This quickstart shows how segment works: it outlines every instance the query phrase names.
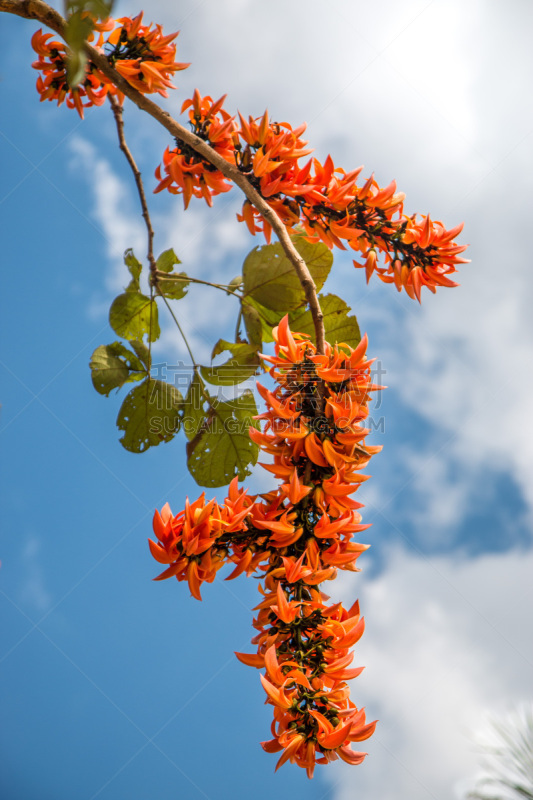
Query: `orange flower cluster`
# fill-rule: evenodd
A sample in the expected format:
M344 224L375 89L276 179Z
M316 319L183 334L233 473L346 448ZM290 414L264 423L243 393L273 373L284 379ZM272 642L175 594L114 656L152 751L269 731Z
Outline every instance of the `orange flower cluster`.
M103 104L109 91L112 87L107 80L95 66L89 62L86 67L85 78L76 88L70 87L67 78L67 47L61 42L53 39L52 34L39 30L32 36L31 43L33 48L39 57L37 61L33 62L32 67L43 73L37 77L36 87L39 93L41 102L45 100L56 100L59 107L65 100L67 107L76 109L82 119L84 115L84 108ZM91 35L90 39L95 38Z
M255 638L263 652L255 656L237 653L240 660L251 666L266 668L266 676L260 676L269 703L274 706L273 739L261 743L267 753L281 752L276 769L288 760L306 769L308 777L312 778L316 764L326 764L339 758L352 765L359 765L367 753L352 750L351 743L368 739L375 730L376 722L367 723L364 709L358 709L350 699L347 681L358 676L363 668L349 668L354 655L349 650L360 638L364 629L364 619L360 617L358 602L347 612L341 603L325 606L323 593L311 588L299 591L296 581L288 585L294 599L288 602L280 581L274 591L272 576L268 576L265 585L270 588L254 626L261 632Z
M168 88L173 88L170 78L174 72L187 68L189 64L175 62L176 46L173 42L178 33L164 36L160 25L142 25L143 12L133 19L126 17L115 20L110 18L100 23L94 23L94 30L88 38L97 49L104 53L112 66L133 86L142 93L158 93L166 97ZM40 58L31 65L42 73L37 80L37 88L42 100L56 100L59 106L64 100L69 108L75 108L83 119L85 107L103 104L108 94L114 94L122 102L123 96L102 72L89 60L85 68L85 77L77 87L70 87L67 78L67 49L64 43L52 39L52 34L45 34L39 29L32 38L32 46ZM95 33L100 34L95 42ZM110 31L109 37L103 36Z
M216 503L214 499L206 504L204 492L192 505L186 500L185 510L174 517L167 502L161 512L155 511L153 528L159 543L148 540L152 555L159 563L170 565L154 580L163 580L174 576L180 581L187 580L192 596L201 601L200 587L204 581L212 582L220 568L229 560L237 561L236 571L230 577L235 577L247 568L254 569L256 565L247 555L247 532L244 528L244 519L248 517L255 498L250 498L245 491L237 489L237 477L231 483L223 507Z
M362 186L356 185L362 168L347 172L335 166L329 155L323 164L311 157L302 167L298 161L312 152L301 138L306 125L294 129L287 123L272 122L267 112L257 119L240 116L240 126L222 107L224 96L214 104L210 97L202 98L196 89L193 99L185 101L182 111L192 106L189 116L193 132L206 141L230 163L235 164L280 218L290 232L297 226L303 228L309 241L322 241L329 247L349 248L361 254L365 262L353 261L356 267L365 267L368 280L374 271L383 281L392 283L420 301L422 287L427 286L433 293L438 286L456 286L448 276L456 271L456 265L467 262L458 256L467 248L452 241L462 231L462 225L449 230L429 217L407 217L403 212L404 194L396 192L396 182L381 189L372 175ZM166 188L174 194L183 193L186 208L192 196L203 197L211 206L212 196L232 188L220 172L182 141L176 139L176 149L164 152L163 165L155 172L159 182L156 192ZM253 235L261 231L270 242L271 227L250 202L245 200L239 220L245 222ZM377 252L384 256L384 266L378 266Z
M175 72L186 69L191 64L175 62L176 46L174 40L178 36L178 32L164 36L160 25L142 25L143 11L133 19L126 17L121 18L116 21L118 25L107 39L107 57L112 66L135 88L142 93L158 93L164 97L168 97L167 88L175 88L170 79Z
M337 569L357 571L356 560L369 546L352 541L353 534L365 530L353 494L367 477L360 472L381 448L365 445L369 430L364 427L371 392L380 387L373 385L366 336L355 350L346 345L326 346L325 355L319 355L307 336L291 333L286 316L274 330L275 355L262 357L271 364L270 373L277 383L275 392L259 387L267 406L262 433L253 427L249 435L274 462L262 465L280 481L277 489L259 497L250 497L233 481L223 505L205 502L205 495L174 517L167 506L153 518L158 543L150 541L151 552L159 562L170 565L159 577L188 580L192 595L200 599L200 583L213 580L223 563L231 562L235 567L229 578L259 570L265 574L254 626L258 632L252 641L258 648L255 654L236 654L247 665L267 670L261 679L269 703L274 706L273 738L262 745L267 752L282 752L278 766L289 760L304 768L312 778L314 767L340 758L350 764L360 764L366 753L352 751L351 744L370 737L376 723L366 724L364 712L351 702L347 682L362 671L350 666L354 655L349 651L363 633L364 623L357 604L347 611L341 604L326 605L328 598L317 585L336 576Z
M166 149L163 158L163 168L166 174L162 178L161 167L157 167L155 174L159 182L155 190L156 193L166 189L174 194L183 193L185 209L188 207L191 197L204 197L208 205L212 206L212 196L228 191L233 187L217 169L183 141L176 139L176 148L172 150ZM214 150L228 161L232 160L234 149L234 136L236 129L234 120L222 107L225 95L215 102L208 96L202 98L196 89L193 98L182 103L182 113L189 108L189 119L192 130L196 135L208 142Z

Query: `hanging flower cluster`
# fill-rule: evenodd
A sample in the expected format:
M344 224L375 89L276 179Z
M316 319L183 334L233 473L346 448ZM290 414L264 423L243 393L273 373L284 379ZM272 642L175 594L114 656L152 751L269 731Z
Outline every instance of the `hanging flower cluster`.
M371 363L366 357L366 336L355 350L346 345L327 346L322 356L306 335L292 334L286 316L272 332L276 343L274 356L263 356L278 387L273 391L258 387L267 405L262 432L252 427L249 435L274 462L262 465L280 481L277 490L252 498L233 481L223 505L205 501L205 494L174 517L167 504L154 518L154 531L159 542L149 541L154 559L168 567L157 579L173 577L188 581L192 595L200 600L200 584L213 581L223 563L235 565L229 580L242 573L263 572L262 598L255 621L257 653L236 655L246 665L267 669L261 680L269 703L274 706L273 738L262 745L267 752L282 752L278 766L289 760L306 769L311 778L316 763L323 764L339 758L351 764L360 764L366 754L352 750L351 744L369 738L376 723L366 724L364 711L351 702L346 681L356 677L363 669L350 667L354 655L349 651L363 633L364 625L357 603L347 611L341 603L327 605L328 597L319 590L319 583L335 578L338 569L357 571L356 560L369 546L354 542L352 536L370 527L363 524L353 494L367 477L360 473L380 447L365 445L369 429L364 427L371 392L380 387L372 384Z
M94 28L88 40L107 57L110 64L133 86L142 93L157 93L166 97L168 88L174 88L170 80L174 72L188 68L189 64L175 62L176 46L173 40L177 37L177 33L164 36L160 25L142 25L143 12L133 19L126 17L116 20L110 19L92 24ZM67 78L68 53L65 44L53 39L53 34L45 34L39 29L32 38L32 46L40 58L31 65L41 73L37 80L37 88L42 100L56 100L59 106L64 100L69 108L75 108L83 119L85 107L103 104L108 94L113 94L122 102L123 96L110 80L89 60L86 65L84 79L77 87L70 87Z
M394 283L399 292L404 289L411 298L420 299L423 285L435 293L437 286L457 286L448 276L456 271L456 266L467 261L459 256L467 247L453 242L462 230L462 224L450 230L428 216L406 216L403 212L404 194L396 192L396 182L381 189L372 175L362 186L356 185L362 168L347 172L335 166L329 155L323 165L314 157L301 166L300 160L312 152L302 138L306 125L293 129L290 124L270 121L268 113L257 119L239 116L239 124L222 107L225 97L213 102L210 96L202 98L196 89L193 99L183 103L182 111L192 107L189 116L192 131L208 143L229 163L235 164L280 218L290 232L301 226L309 241L323 241L328 247L349 248L359 253L364 262L354 261L354 266L366 268L367 281L374 271L383 282ZM158 182L156 192L166 189L175 194L183 193L186 208L192 196L204 197L210 206L213 196L231 188L221 172L181 140L176 140L176 149L164 151L163 165L155 171ZM246 199L238 219L245 222L253 235L261 231L269 242L272 228L251 203ZM384 255L384 265L379 266L377 253Z

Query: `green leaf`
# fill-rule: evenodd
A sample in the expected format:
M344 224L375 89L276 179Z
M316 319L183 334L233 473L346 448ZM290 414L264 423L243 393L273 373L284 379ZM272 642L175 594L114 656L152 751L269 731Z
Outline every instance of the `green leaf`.
M109 314L109 322L114 331L120 336L128 340L142 340L146 334L152 343L159 338L160 332L157 306L155 301L141 294L132 292L127 292L115 298L111 306Z
M298 234L291 238L297 250L304 260L314 280L317 292L321 290L328 277L333 264L333 256L331 251L323 242L309 242Z
M185 272L179 273L172 273L167 277L158 279L157 284L159 289L164 296L170 299L182 299L187 293L187 288L190 284L190 280Z
M77 47L71 50L67 62L67 79L69 86L73 89L75 89L84 81L87 62L87 57L81 48ZM88 29L88 33L90 33L90 26ZM68 42L68 33L66 39Z
M229 483L236 474L242 482L250 473L249 465L257 463L258 447L249 437L248 432L250 426L259 427L257 421L252 418L258 413L253 393L247 390L233 401L221 401L214 398L199 432L187 446L188 466L189 470L199 485L209 487L223 486Z
M74 89L84 80L87 61L87 57L83 51L83 45L93 29L93 25L92 20L88 17L82 15L82 10L77 10L68 17L65 33L65 40L68 44L69 50L67 65L67 79L70 87Z
M286 312L297 308L306 302L305 295L293 266L286 256L279 242L271 245L255 248L246 257L243 268L243 282L244 296L253 299L267 309ZM297 235L293 240L296 248L305 261L317 287L317 291L321 289L330 271L333 261L332 254L323 243L311 243Z
M118 341L111 344L99 346L92 355L90 360L91 376L94 387L98 393L108 396L113 389L118 389L127 382L138 381L146 377L147 371L140 359Z
M124 254L124 262L133 278L139 278L142 270L142 265L137 258L136 258L132 249L128 248Z
M125 251L124 256L124 262L128 269L132 277L132 279L126 290L128 292L140 292L140 284L139 280L142 269L142 265L135 256L131 248Z
M69 47L69 53L67 65L67 80L72 88L77 87L85 78L87 58L83 50L83 45L94 28L93 18L105 19L110 16L113 2L104 0L65 0L65 14L67 21L64 37Z
M88 12L93 16L103 20L110 16L114 4L113 0L66 0L65 5L65 13L67 17L77 11L83 11Z
M144 365L149 372L151 368L151 356L149 348L141 341L137 340L130 340L130 344L132 348L135 352L138 357Z
M182 408L182 427L188 439L191 440L197 435L204 421L205 415L205 405L206 401L204 391L205 386L196 369L189 385L187 393Z
M156 266L157 270L167 273L171 272L174 265L181 264L181 262L175 253L175 251L171 248L161 253L156 262Z
M262 342L263 338L262 321L258 309L248 302L244 301L241 304L241 311L249 344L254 346L258 350L262 350Z
M258 314L261 325L261 334L263 342L273 342L272 332L272 328L278 325L283 316L288 312L284 311L273 311L264 307L250 297L245 297L242 302L243 314L246 323L245 309L249 307L253 309Z
M171 440L180 427L180 420L179 413L182 402L182 397L179 391L171 384L149 378L129 392L122 405L117 418L117 427L125 433L120 440L124 448L131 452L141 453L149 448Z
M324 315L325 338L331 344L344 342L355 348L361 339L360 331L356 317L348 314L351 309L342 298L331 294L319 295L320 304ZM312 340L315 341L315 329L310 311L297 311L289 315L290 327L293 332L306 333L310 335Z
M220 366L210 367L201 366L200 370L203 378L211 384L216 385L228 386L240 383L249 378L256 372L259 365L259 360L256 348L252 345L244 343L230 343L224 340L220 339L215 346L212 353L212 358L223 352L229 351L233 357Z

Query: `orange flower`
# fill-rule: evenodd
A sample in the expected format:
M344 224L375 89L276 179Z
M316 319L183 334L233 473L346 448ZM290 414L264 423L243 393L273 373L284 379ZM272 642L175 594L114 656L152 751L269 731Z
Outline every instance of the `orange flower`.
M463 224L447 231L441 222L433 222L428 215L417 222L416 217L402 217L396 225L397 231L394 241L394 246L389 246L387 241L376 239L375 246L385 253L385 267L377 266L376 250L372 248L366 252L366 260L364 265L354 261L356 267L365 266L368 281L374 271L383 282L395 284L398 291L405 290L411 298L421 301L421 289L425 286L434 293L438 286L453 287L459 285L446 276L456 272L456 265L469 262L458 256L466 250L466 245L456 245L453 240L462 232Z
M94 29L89 36L89 41L106 56L109 62L134 88L143 93L157 93L166 97L168 88L174 88L169 78L177 71L186 69L189 64L175 62L176 46L173 42L178 33L164 36L160 26L142 25L142 13L133 19L125 17L115 21L111 19L93 23ZM40 29L32 38L32 46L40 57L32 66L42 72L36 83L42 100L57 100L59 106L65 100L67 107L76 108L82 118L86 107L103 104L108 93L116 95L122 102L123 96L102 72L89 60L86 65L84 78L77 87L71 87L67 80L67 49L63 42L52 40L52 34L44 34ZM111 31L105 42L104 33ZM95 32L100 34L95 42Z
M171 565L154 580L160 580L175 577L180 581L187 580L193 596L201 601L200 588L202 581L212 582L220 568L229 561L236 562L238 570L229 577L235 577L250 567L254 554L247 550L247 540L237 543L232 541L232 534L241 534L246 530L245 523L253 507L254 499L247 496L246 492L237 490L237 478L230 485L228 497L222 507L213 500L205 503L205 493L191 505L187 498L184 511L174 516L167 502L160 514L157 510L154 515L153 526L158 542L148 540L152 555L159 563Z
M132 86L142 93L156 93L168 97L167 88L175 88L170 79L175 72L186 69L190 64L175 62L176 46L174 40L179 33L164 36L160 25L142 25L143 11L135 18L124 17L117 20L119 26L108 36L106 54L109 61Z
M36 86L42 100L57 100L58 107L65 101L68 108L75 108L82 119L84 115L84 108L103 104L109 90L109 86L105 84L102 74L89 61L85 69L85 76L82 82L74 88L69 85L67 78L67 53L66 46L61 42L53 39L50 33L43 33L42 29L33 34L31 42L33 48L39 56L38 60L32 63L32 67L43 73L37 79Z
M159 183L155 190L156 194L166 188L173 194L183 194L186 209L192 197L204 197L208 205L212 206L212 196L229 191L232 186L219 171L181 140L176 140L176 148L171 151L167 148L163 156L164 177L160 166L155 173ZM236 128L234 120L222 107L225 96L215 102L208 96L202 98L196 89L193 98L183 103L182 112L190 108L189 117L193 133L208 142L216 152L228 161L233 160L234 148L233 133Z

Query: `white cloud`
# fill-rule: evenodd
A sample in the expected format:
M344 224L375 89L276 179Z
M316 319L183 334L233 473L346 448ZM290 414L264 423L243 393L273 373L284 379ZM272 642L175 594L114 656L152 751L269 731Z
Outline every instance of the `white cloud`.
M470 235L474 243L472 264L464 266L460 274L461 288L425 301L421 312L410 314L401 335L404 346L393 353L387 367L400 376L396 386L402 398L426 420L449 435L449 442L439 451L440 472L450 474L450 480L441 485L442 497L454 490L453 483L473 484L501 470L511 475L533 514L533 439L528 432L533 376L529 367L533 350L533 328L530 321L530 311L533 294L519 203L493 204L500 188L496 175L475 196L476 208L470 219ZM516 172L521 168L518 154L508 166ZM427 484L429 475L420 473L420 480ZM430 449L424 457L433 455Z
M73 136L69 143L72 156L71 169L80 172L90 184L94 199L93 217L98 224L106 240L106 254L112 266L107 281L107 288L112 291L120 291L127 281L123 259L123 252L130 247L139 253L144 252L146 237L140 214L133 204L136 198L132 198L125 185L114 172L108 159L101 156L94 145L80 136Z
M468 507L472 505L473 484L476 482L468 472L464 464L439 456L429 459L426 454L411 451L404 454L404 462L409 472L415 476L413 484L409 484L409 492L416 497L408 513L409 518L419 531L424 531L423 542L442 546L450 543L452 531L457 528L461 520L465 518ZM375 507L380 508L379 500Z
M533 641L529 635L532 588L533 551L511 552L466 561L456 557L422 558L399 549L391 554L386 569L375 579L343 574L335 583L335 600L359 595L368 628L356 649L356 663L367 666L362 676L352 683L352 696L357 705L365 705L370 716L381 719L375 735L362 747L370 753L363 766L356 769L339 765L323 774L334 787L334 800L348 800L354 797L378 797L384 800L429 800L458 797L467 780L477 772L478 759L475 732L483 723L486 712L500 713L531 697L531 671L533 664Z
M32 533L27 539L21 552L22 558L21 579L16 593L17 601L22 607L28 609L29 613L43 614L49 610L52 604L52 598L47 587L43 568L39 558L42 544L40 537Z
M394 176L408 195L405 209L426 211L452 225L465 218L464 241L470 241L473 263L460 270L461 289L425 296L422 310L404 302L384 322L390 344L386 364L391 386L396 383L402 399L428 422L449 436L450 442L435 456L433 442L408 454L419 495L428 501L416 510L415 521L420 529L429 524L445 528L451 511L442 498L453 497L456 509L462 509L485 472L508 471L533 508L533 441L526 433L533 379L527 367L533 348L533 331L529 321L533 290L529 275L529 244L525 211L530 193L532 157L527 137L533 129L533 110L523 100L518 77L533 67L527 32L533 11L530 3L517 2L512 13L497 2L446 0L409 0L403 3L360 4L344 0L326 9L321 3L274 0L267 5L249 0L186 2L177 9L175 3L159 0L150 5L150 18L173 30L179 27L178 56L193 64L178 76L179 90L170 94L169 107L174 115L195 86L216 97L228 91L227 107L259 115L267 105L274 117L295 123L309 120L309 137L320 158L330 151L336 162L350 168L363 161L384 183ZM190 274L220 278L238 274L248 240L246 230L233 219L240 202L237 192L219 199L212 211L195 201L184 214L180 198L169 198L168 211L158 210L155 220L160 249L174 245ZM108 235L113 287L123 285L122 250L132 244L144 252L144 235L133 194L127 191L106 161L78 140L78 155L95 186L95 215ZM212 342L203 332L216 318L216 326L229 325L232 313L215 292L205 292L192 307L184 304L180 313L200 358L206 358ZM354 275L352 291L344 282L339 290L363 317L376 319L375 295L360 292ZM137 115L135 132L148 147L152 121ZM179 342L172 332L165 332L161 346ZM175 344L177 357L185 357L183 345ZM160 160L160 152L153 154L152 167ZM129 12L122 3L115 13Z
M531 156L527 136L533 129L533 110L522 98L515 75L528 73L532 59L526 32L533 12L530 3L517 3L512 15L498 3L476 0L466 5L458 0L410 0L404 3L358 4L344 0L327 9L320 3L237 0L222 5L214 0L176 4L158 0L150 5L150 18L173 30L181 28L178 57L192 61L192 67L178 75L179 90L170 94L169 106L175 114L195 86L216 96L229 91L227 107L259 114L267 105L275 118L310 122L309 135L320 156L331 150L336 162L351 168L363 160L385 182L395 175L408 194L406 209L428 211L451 225L465 217L465 240L471 242L472 264L460 270L461 289L426 297L422 310L411 305L409 316L390 315L388 372L406 402L431 423L455 436L432 469L459 498L479 477L479 469L509 470L529 504L533 504L533 442L524 432L533 381L527 368L533 347L533 331L529 322L533 288L530 278L525 205L530 192ZM238 274L249 237L233 216L241 201L238 192L218 199L212 211L197 201L184 214L180 198L169 198L167 209L155 215L159 249L174 245L190 274L220 278ZM144 252L144 234L135 198L93 146L78 138L73 147L95 190L95 216L106 233L112 267L110 286L123 286L122 250L131 245ZM229 323L231 313L214 292L180 311L203 359L208 345L202 331L215 317L221 326ZM376 317L371 294L354 310ZM153 130L153 122L137 115L135 128ZM419 489L427 488L429 477L421 474ZM158 164L159 151L149 160L143 149L143 159ZM417 453L419 461L434 453ZM353 293L340 287L348 301Z

